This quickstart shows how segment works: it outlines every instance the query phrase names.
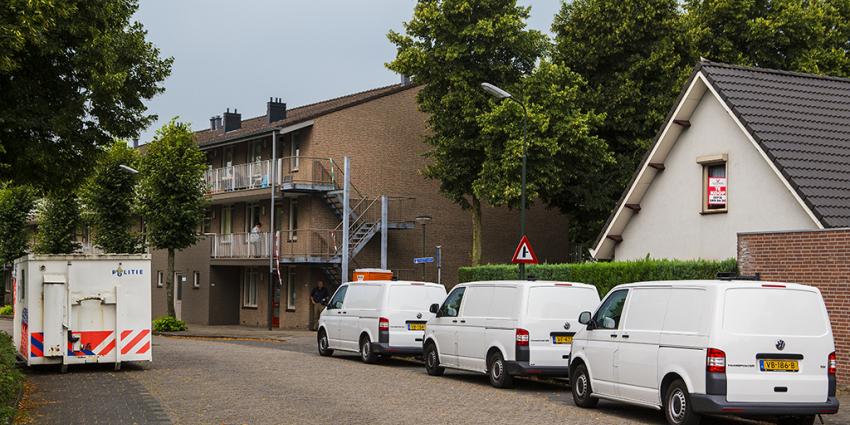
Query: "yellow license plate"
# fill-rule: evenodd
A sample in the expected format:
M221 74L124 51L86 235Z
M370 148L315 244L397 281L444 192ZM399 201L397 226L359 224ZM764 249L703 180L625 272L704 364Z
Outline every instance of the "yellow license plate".
M426 324L424 323L408 323L408 329L412 331L424 331L426 328Z
M571 344L573 341L573 336L554 336L553 339L554 344Z
M797 360L760 360L760 368L762 371L766 371L773 372L771 371L788 372L795 372L799 371L799 365Z

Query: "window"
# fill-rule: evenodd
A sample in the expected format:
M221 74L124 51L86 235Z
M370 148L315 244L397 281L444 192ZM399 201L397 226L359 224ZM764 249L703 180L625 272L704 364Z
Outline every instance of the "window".
M327 307L328 310L334 309L338 309L342 308L347 290L348 286L341 286L335 293Z
M290 200L289 217L289 229L287 238L289 242L297 241L298 219L298 202L295 198Z
M287 275L287 311L294 311L296 308L296 276L294 268L289 268Z
M698 158L698 163L702 165L702 213L727 212L727 168L726 166L727 156L723 154L702 157Z
M296 132L291 134L290 151L290 171L298 171L300 163L300 140L299 133Z
M256 308L258 304L257 303L258 290L257 285L259 278L259 273L254 270L246 270L243 280L243 307Z
M464 293L466 288L464 286L453 290L447 297L437 314L437 317L457 317L460 309Z
M207 234L212 233L212 222L214 218L214 210L211 208L206 208L205 213L202 225L202 233Z
M163 287L163 272L161 271L157 271L157 287Z
M220 234L232 234L232 206L222 206L221 209Z
M194 271L193 274L193 288L197 289L200 288L200 272L196 271Z
M246 215L247 219L245 222L246 227L245 232L248 233L252 232L253 229L256 224L260 223L261 211L261 207L257 204L248 204L246 208Z
M26 299L26 274L24 269L22 268L20 271L20 287L19 291L20 295L20 300L23 300L22 301Z
M258 162L262 160L262 154L264 142L262 141L255 141L251 146L251 155L249 158L249 162L254 161Z
M597 311L593 318L593 320L596 325L597 329L617 329L619 326L621 317L625 303L628 290L625 289L616 291L609 296Z

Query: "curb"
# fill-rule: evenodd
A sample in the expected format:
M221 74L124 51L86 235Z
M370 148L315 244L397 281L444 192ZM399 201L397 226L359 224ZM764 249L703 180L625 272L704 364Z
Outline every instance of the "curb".
M167 337L189 339L227 340L261 341L282 342L288 341L284 338L270 337L254 337L248 336L226 335L209 335L189 334L185 334L169 332L153 332L154 335Z

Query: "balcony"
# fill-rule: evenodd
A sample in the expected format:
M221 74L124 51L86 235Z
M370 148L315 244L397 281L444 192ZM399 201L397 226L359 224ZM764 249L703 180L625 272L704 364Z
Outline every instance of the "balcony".
M211 239L211 258L216 259L268 259L270 254L270 248L272 245L272 235L269 231L259 233L247 233L213 234L207 236Z
M210 244L210 258L220 260L245 260L268 259L272 253L270 248L275 246L274 240L278 241L278 247L274 254L282 263L338 263L340 243L342 239L341 231L334 229L299 229L295 231L249 233L209 234Z
M269 188L271 180L271 160L265 160L235 165L209 170L205 173L205 180L208 192L211 194L236 191Z
M271 188L272 166L276 167L276 186L285 191L304 192L325 192L338 189L342 180L342 170L332 159L326 158L296 157L284 157L273 161L269 160L258 161L207 170L204 177L208 193L213 196L237 192Z

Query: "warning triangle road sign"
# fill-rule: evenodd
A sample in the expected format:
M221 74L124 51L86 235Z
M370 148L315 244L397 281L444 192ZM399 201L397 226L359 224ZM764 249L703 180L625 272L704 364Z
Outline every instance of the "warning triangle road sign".
M527 236L523 235L516 249L512 259L512 263L538 264L538 260L536 255L533 250Z

